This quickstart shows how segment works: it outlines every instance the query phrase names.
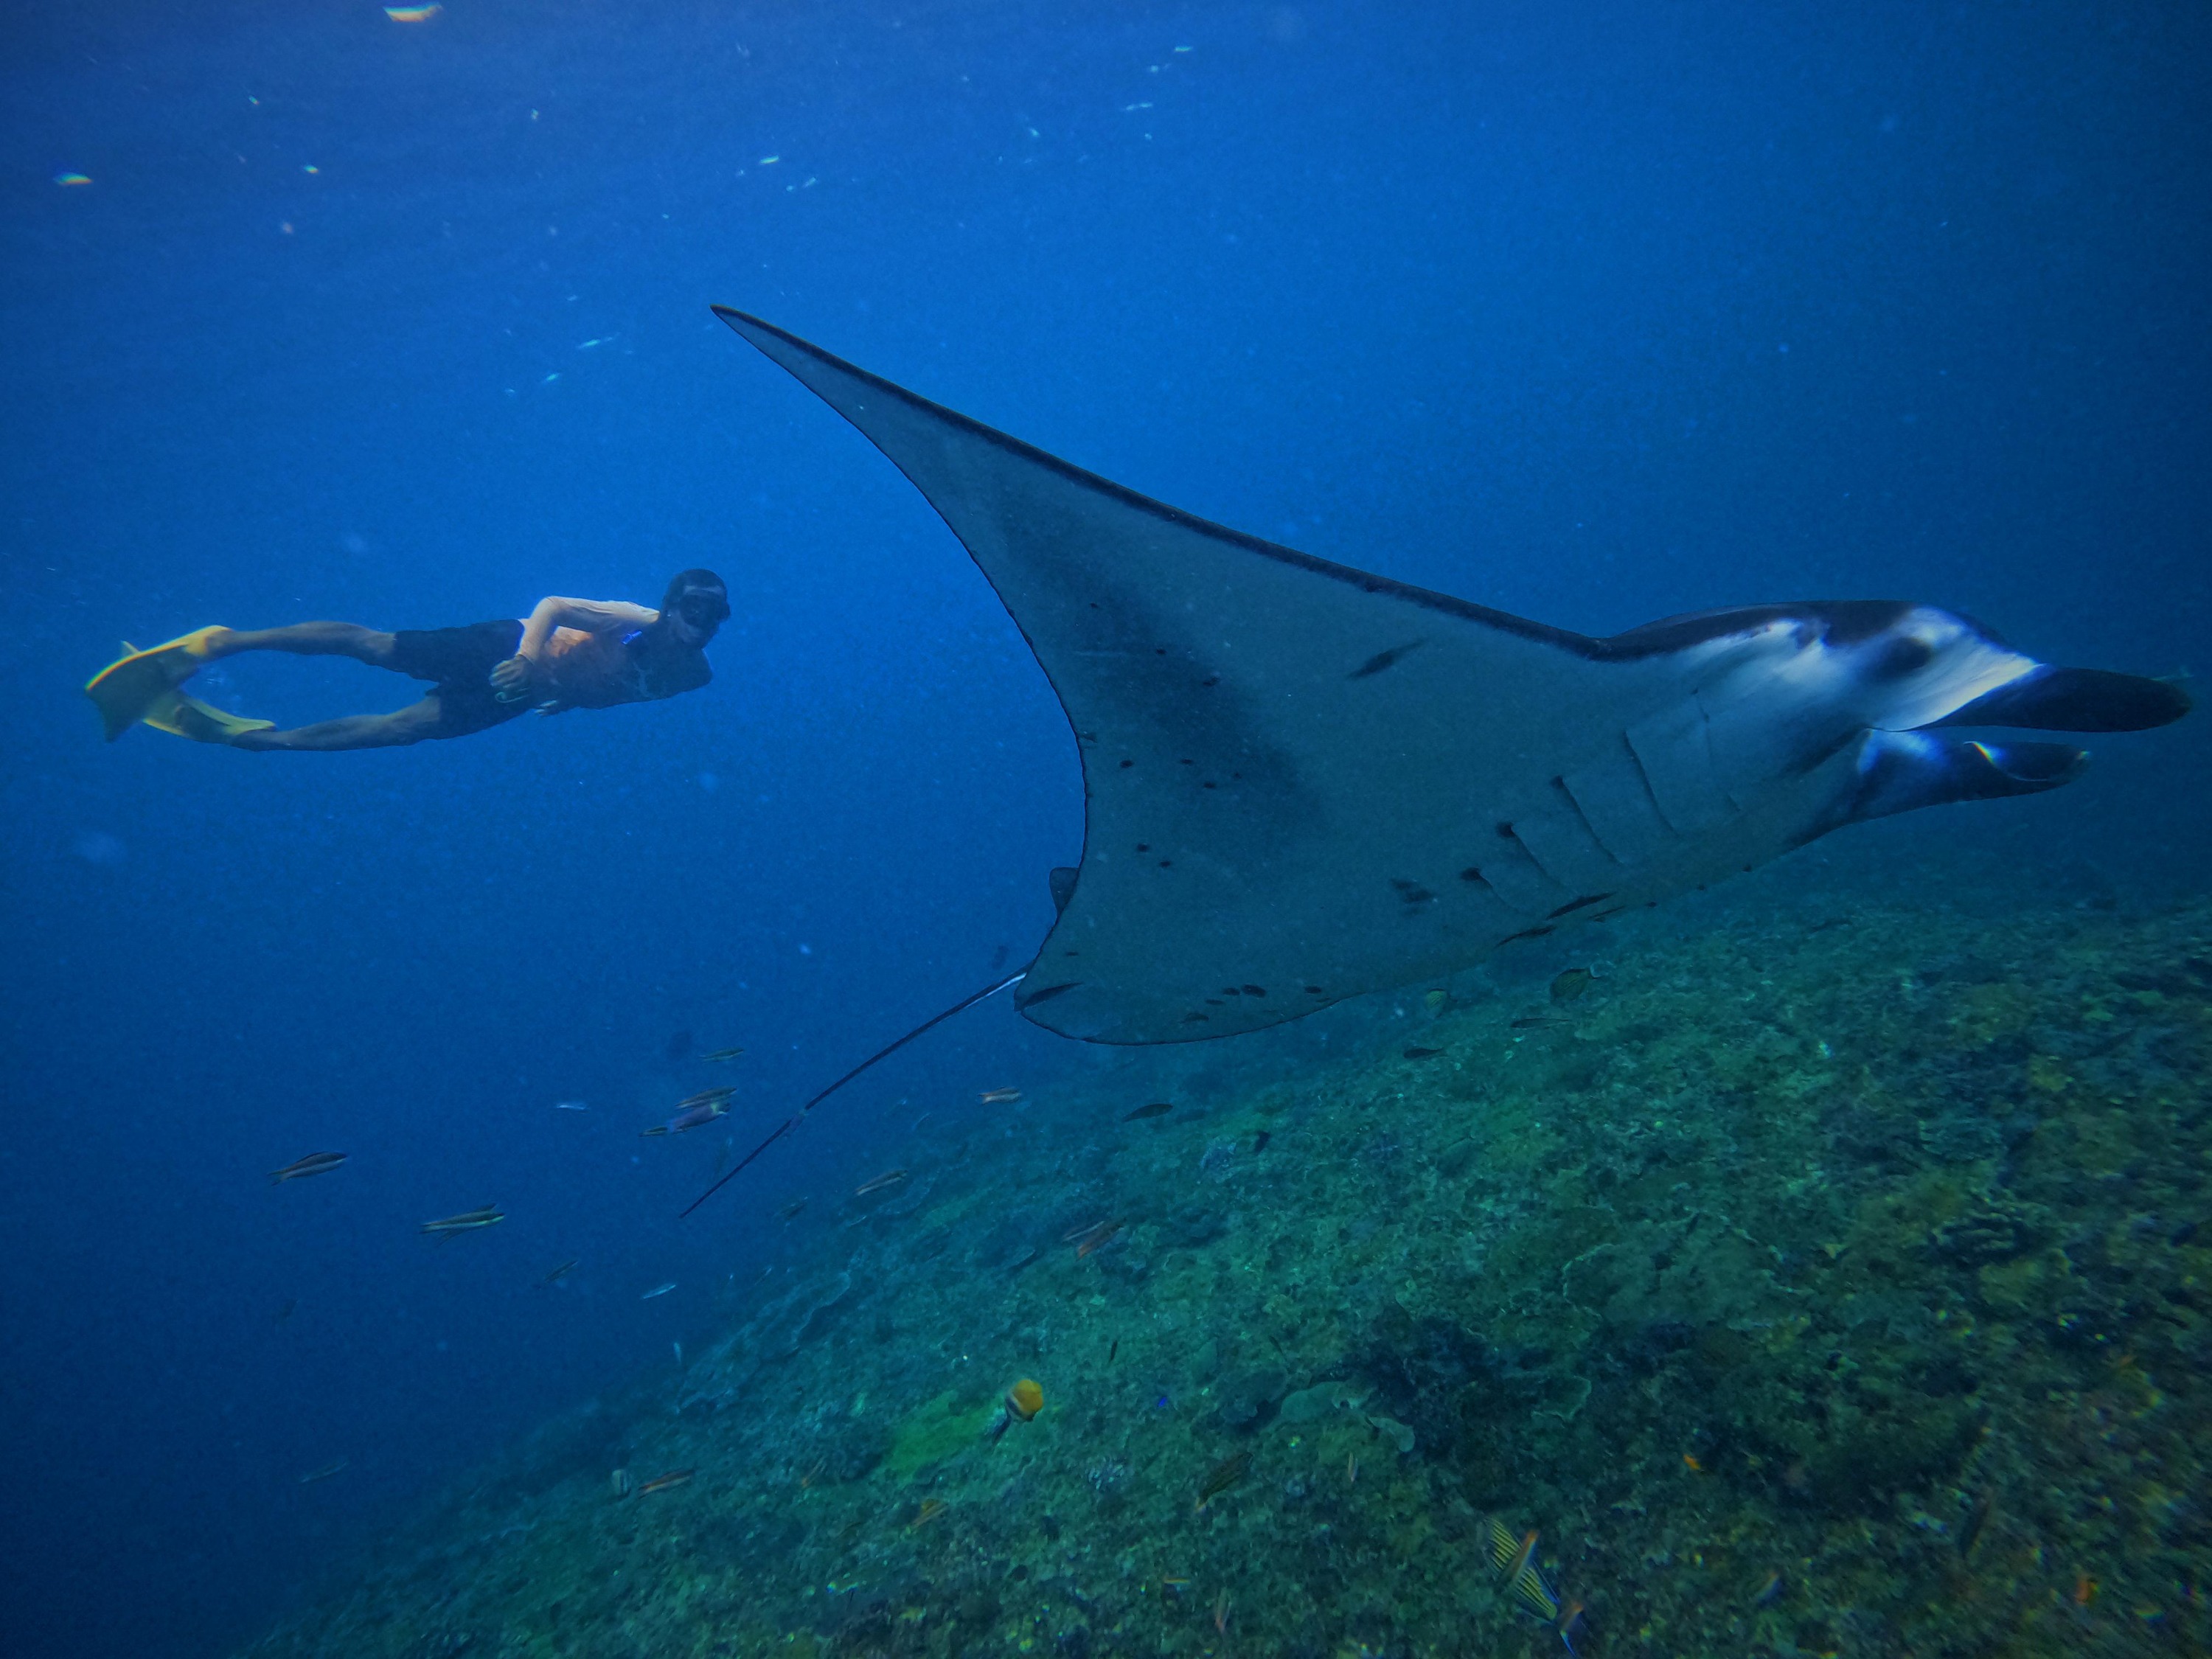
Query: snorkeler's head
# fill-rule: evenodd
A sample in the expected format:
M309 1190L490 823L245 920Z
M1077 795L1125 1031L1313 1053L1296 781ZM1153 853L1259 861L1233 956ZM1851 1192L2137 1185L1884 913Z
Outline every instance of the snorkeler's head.
M679 573L669 582L660 608L663 612L678 614L694 629L711 634L731 613L726 586L717 574L704 568L690 568Z

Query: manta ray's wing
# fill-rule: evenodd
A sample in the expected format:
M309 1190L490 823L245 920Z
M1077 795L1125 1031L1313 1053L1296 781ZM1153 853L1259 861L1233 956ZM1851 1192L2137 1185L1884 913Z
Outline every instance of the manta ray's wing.
M1570 634L1246 537L1140 496L860 370L757 319L718 307L723 320L851 421L921 489L990 580L1041 662L1075 730L1085 782L1087 828L1080 867L1054 883L1061 912L1017 998L1030 1019L1071 1036L1123 1044L1198 1040L1273 1024L1340 999L1463 967L1503 941L1616 912L1755 864L1845 821L1936 800L2046 787L2071 775L2079 751L2040 744L2002 750L1907 733L2051 672L1942 613L1887 603L1771 607L1684 618L1605 641ZM2044 705L2069 702L2063 684L2045 689Z

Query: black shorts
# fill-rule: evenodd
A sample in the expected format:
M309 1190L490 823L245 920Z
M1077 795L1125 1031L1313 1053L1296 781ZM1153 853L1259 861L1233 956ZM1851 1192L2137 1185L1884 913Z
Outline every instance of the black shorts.
M501 619L449 629L396 631L391 666L411 678L431 682L441 711L437 736L460 736L487 729L526 713L531 704L528 697L511 702L500 702L489 681L491 669L515 655L523 631L523 623L515 619Z

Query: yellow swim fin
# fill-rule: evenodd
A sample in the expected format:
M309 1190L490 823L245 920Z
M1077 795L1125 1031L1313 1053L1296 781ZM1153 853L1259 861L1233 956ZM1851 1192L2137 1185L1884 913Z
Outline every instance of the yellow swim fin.
M240 717L173 690L161 695L141 718L142 722L155 729L200 742L229 744L244 732L273 729L274 721Z
M110 743L143 718L161 699L189 679L209 659L208 645L212 635L228 630L211 625L143 652L125 647L127 654L105 669L85 686L85 692L99 709Z

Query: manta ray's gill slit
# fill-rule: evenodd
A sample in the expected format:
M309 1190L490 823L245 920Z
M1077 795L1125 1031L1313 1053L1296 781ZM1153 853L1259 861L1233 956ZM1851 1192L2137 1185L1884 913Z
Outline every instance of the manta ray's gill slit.
M1559 907L1551 912L1547 920L1556 920L1591 906L1601 903L1614 896L1610 892L1579 896Z
M1577 797L1568 786L1563 775L1555 775L1550 781L1552 789L1565 804L1573 819L1600 852L1617 864L1624 861L1607 846Z

